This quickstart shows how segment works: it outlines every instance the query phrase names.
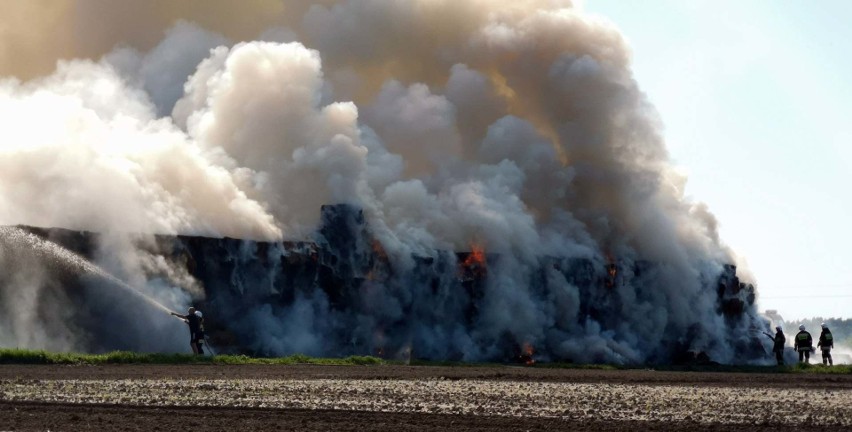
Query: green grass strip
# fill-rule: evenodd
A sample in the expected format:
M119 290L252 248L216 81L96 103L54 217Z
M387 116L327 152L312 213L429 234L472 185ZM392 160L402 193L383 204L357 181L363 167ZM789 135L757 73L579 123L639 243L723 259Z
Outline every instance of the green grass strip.
M413 360L409 362L386 360L370 356L351 356L343 358L320 358L297 354L285 357L266 358L235 355L199 356L188 354L143 353L118 351L102 354L61 353L36 350L14 349L0 349L0 364L37 364L52 365L80 364L91 365L114 364L193 364L248 365L262 364L281 365L308 364L321 365L378 365L382 364L422 366L479 367L501 367L506 365L497 363L473 363L442 361ZM846 374L852 374L852 365L839 365L828 367L818 364L799 364L783 366L713 365L641 365L625 366L601 364L547 363L540 362L530 367L552 369L623 370L651 369L661 371L686 372L764 373Z
M91 365L114 364L227 364L231 365L270 364L290 365L296 364L337 365L371 365L384 363L381 358L366 356L352 356L344 358L319 358L298 354L285 357L267 358L258 358L241 355L199 356L188 354L138 353L134 352L118 351L102 354L58 353L35 350L13 349L0 349L0 364L86 364Z
M816 374L852 374L852 365L846 365L824 366L821 364L799 364L779 366L728 365L656 365L649 368L656 370L663 371L686 372L709 372L732 373L793 373Z
M594 370L648 370L678 372L709 372L732 373L795 373L818 374L852 374L852 365L837 365L828 367L821 364L800 364L780 366L728 365L717 364L671 365L623 365L601 364L586 364L555 362L538 362L528 367L538 369L571 369ZM410 365L427 366L474 367L503 367L508 365L499 363L471 363L447 361L411 360ZM387 364L410 364L406 362L389 360ZM522 364L509 364L508 366L522 367Z

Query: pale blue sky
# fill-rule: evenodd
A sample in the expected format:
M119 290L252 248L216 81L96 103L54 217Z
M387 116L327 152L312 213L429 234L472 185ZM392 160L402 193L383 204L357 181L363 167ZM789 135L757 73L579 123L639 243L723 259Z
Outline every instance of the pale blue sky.
M723 240L746 259L759 284L760 310L777 309L787 320L811 316L852 317L852 153L852 1L756 0L661 0L637 2L618 0L586 0L583 8L616 23L632 47L635 78L662 116L668 146L675 163L690 175L686 193L695 200L706 202L720 221Z

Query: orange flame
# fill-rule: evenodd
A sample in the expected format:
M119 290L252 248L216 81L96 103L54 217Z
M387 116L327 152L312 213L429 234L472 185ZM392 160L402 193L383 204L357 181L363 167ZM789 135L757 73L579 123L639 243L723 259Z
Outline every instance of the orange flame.
M484 248L480 246L475 244L471 244L471 252L462 264L466 267L471 267L475 265L481 266L485 267L486 260Z
M487 273L487 266L486 255L483 247L475 244L471 244L471 251L459 265L458 271L461 278L465 280L481 279L485 277Z
M533 357L534 353L534 347L530 343L526 342L523 344L522 351L521 360L523 360L526 365L530 366L536 363Z

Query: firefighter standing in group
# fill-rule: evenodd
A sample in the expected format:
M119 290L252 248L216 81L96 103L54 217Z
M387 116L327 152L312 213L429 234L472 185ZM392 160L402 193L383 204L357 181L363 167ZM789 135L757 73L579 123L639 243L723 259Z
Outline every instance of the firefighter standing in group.
M811 334L805 330L805 325L799 325L799 333L795 336L794 343L794 349L799 353L799 362L809 363L809 359L810 353L813 349L813 342Z
M833 360L830 352L833 347L833 337L826 323L821 324L822 330L819 338L818 345L821 349L822 355L822 360L824 365L833 365Z

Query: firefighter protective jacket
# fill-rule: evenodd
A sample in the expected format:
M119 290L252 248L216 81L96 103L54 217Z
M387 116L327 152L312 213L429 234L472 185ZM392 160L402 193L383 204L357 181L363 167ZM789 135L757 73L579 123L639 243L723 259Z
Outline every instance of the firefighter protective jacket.
M784 347L786 343L786 338L782 332L779 331L775 333L773 351L774 352L784 351Z
M810 350L813 348L812 337L809 332L805 331L800 331L795 338L794 347L796 350L803 351Z
M833 337L830 330L824 329L820 335L818 344L823 350L833 348Z

